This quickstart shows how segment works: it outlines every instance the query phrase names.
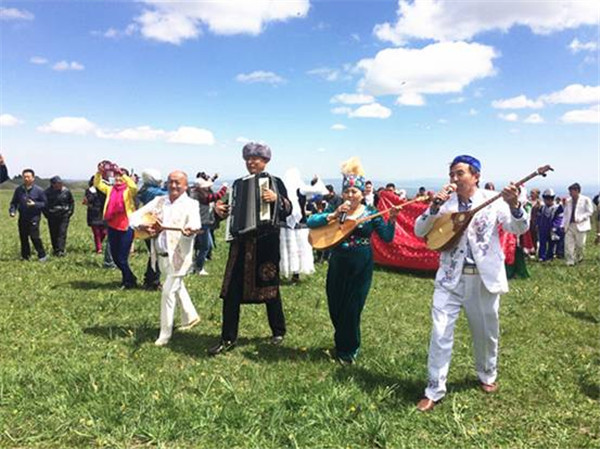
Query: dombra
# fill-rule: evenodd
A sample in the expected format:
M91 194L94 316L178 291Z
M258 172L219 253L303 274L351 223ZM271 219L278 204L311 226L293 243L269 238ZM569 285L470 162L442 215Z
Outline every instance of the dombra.
M142 216L141 224L149 227L155 226L159 227L160 231L166 230L169 231L178 231L183 233L184 229L180 227L174 227L166 226L162 225L161 220L152 213L147 213ZM151 235L148 231L140 230L135 230L134 234L134 238L143 240L155 237L157 235ZM204 232L203 230L199 230L193 233L198 234Z
M309 242L314 249L319 250L325 250L335 247L348 237L354 230L358 226L375 218L385 214L394 209L400 210L407 205L417 202L424 201L429 198L425 196L421 196L402 204L398 205L375 214L357 219L348 218L342 223L338 220L333 220L326 225L316 228L311 228L309 232Z
M436 219L431 229L425 237L427 247L432 250L443 251L453 248L459 240L475 214L493 202L502 197L501 192L473 209L468 211L445 214ZM549 164L541 167L516 183L514 184L518 187L524 184L531 179L539 175L545 177L547 172L553 169Z

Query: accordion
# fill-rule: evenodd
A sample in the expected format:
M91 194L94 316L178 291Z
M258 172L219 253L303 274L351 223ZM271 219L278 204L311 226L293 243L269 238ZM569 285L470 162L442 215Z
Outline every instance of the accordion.
M226 240L229 241L240 235L259 230L265 227L272 227L276 225L277 221L277 216L276 212L279 201L279 193L277 189L277 185L269 174L265 173L246 176L235 181L232 187L228 192L228 199L227 201L230 206L230 214L227 221L226 230ZM262 200L262 194L265 189L270 189L278 194L278 200L273 203L268 203Z

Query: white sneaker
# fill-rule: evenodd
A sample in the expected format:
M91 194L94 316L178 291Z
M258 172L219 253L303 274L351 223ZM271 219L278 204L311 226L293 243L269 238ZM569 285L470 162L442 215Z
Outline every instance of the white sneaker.
M169 343L170 339L169 337L160 337L155 341L154 345L160 347L165 346Z
M204 269L201 270L201 271L197 273L197 274L201 276L206 276L210 274Z

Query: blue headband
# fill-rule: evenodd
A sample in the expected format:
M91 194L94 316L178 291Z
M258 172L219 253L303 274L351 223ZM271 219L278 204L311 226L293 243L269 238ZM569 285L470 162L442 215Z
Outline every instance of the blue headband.
M459 163L464 163L469 165L473 167L477 172L481 172L481 164L479 160L471 156L467 155L460 155L456 157L455 157L451 164L450 165L451 167Z

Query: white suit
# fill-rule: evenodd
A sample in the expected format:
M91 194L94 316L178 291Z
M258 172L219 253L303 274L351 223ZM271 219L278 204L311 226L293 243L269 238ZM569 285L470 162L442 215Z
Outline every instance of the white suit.
M165 275L162 291L161 306L161 327L159 339L166 343L172 335L176 300L179 299L181 307L181 321L184 326L198 320L198 315L184 284L183 279L191 267L193 259L193 246L194 236L185 236L179 231L163 231L152 241L151 252L151 260L154 265L158 257L161 273ZM169 227L188 228L198 231L201 227L199 203L184 193L173 202L171 202L168 195L155 198L130 216L130 225L135 228L142 224L144 216L149 213L155 215L163 225Z
M590 218L593 214L594 210L593 204L590 198L580 194L574 211L573 208L573 199L568 197L564 210L565 248L566 263L571 265L582 260L587 234L591 229L591 222ZM575 218L571 224L572 215Z
M477 374L481 382L490 384L495 381L497 374L497 358L499 327L498 311L500 294L508 292L508 285L504 263L505 257L499 240L498 223L507 231L519 235L528 230L528 214L521 208L519 219L512 215L507 203L500 199L490 204L475 215L455 247L441 252L439 268L436 275L432 309L433 326L429 351L428 365L429 381L425 396L435 401L440 400L446 393L446 382L452 351L454 326L461 307L465 308L473 340ZM423 238L432 227L436 219L443 214L459 211L458 195L452 194L448 201L441 206L437 214L431 214L429 209L415 221L415 234ZM471 198L471 209L498 193L478 189ZM465 267L465 262L470 250L475 266Z

